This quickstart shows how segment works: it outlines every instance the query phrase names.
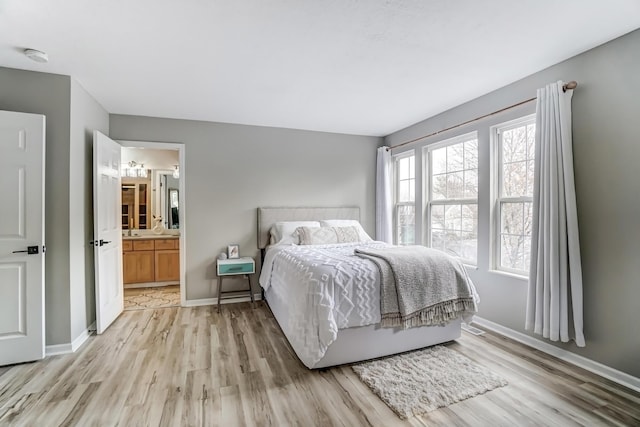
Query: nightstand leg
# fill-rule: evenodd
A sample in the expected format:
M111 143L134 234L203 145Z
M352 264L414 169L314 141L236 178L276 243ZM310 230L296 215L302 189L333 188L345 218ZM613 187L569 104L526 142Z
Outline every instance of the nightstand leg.
M254 294L253 294L249 275L246 275L246 277L248 281L250 296L252 307L252 309L255 308Z
M220 313L221 308L221 296L222 280L222 276L218 276L217 296L218 300L217 303L218 313Z

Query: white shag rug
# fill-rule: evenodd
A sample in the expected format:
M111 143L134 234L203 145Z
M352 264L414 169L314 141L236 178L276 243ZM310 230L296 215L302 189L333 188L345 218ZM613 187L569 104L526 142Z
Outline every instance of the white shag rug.
M367 385L402 419L426 413L506 385L506 381L457 352L441 345L425 349L371 361L352 366L352 368L361 380Z

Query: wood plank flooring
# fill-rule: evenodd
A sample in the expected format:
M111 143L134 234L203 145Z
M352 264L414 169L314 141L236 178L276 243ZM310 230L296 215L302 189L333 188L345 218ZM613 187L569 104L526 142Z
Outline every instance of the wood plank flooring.
M33 426L314 426L559 426L640 425L640 394L493 333L478 337L463 332L462 339L447 345L509 380L508 386L403 422L345 366L310 372L298 361L266 305L260 301L253 310L248 303L225 305L219 315L214 307L178 308L126 311L103 336L93 337L75 354L49 357L40 362L18 365L0 371L0 425Z

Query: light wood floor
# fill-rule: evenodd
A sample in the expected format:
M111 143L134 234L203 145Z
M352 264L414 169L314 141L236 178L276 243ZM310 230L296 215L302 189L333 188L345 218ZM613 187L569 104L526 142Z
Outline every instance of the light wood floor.
M640 425L640 395L594 375L499 336L490 334L478 338L464 332L462 338L448 346L496 372L509 381L507 386L407 421L402 421L359 380L348 366L310 372L295 357L267 307L259 302L254 310L246 303L223 306L221 315L213 307L171 308L125 312L103 336L93 337L75 354L51 357L39 362L14 366L0 373L0 425L49 426L112 426L232 426L236 425L281 426L393 426L397 425L432 426L501 426Z

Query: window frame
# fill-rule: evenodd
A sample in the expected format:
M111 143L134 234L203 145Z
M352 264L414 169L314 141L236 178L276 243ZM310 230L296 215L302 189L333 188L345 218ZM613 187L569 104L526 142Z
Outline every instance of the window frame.
M490 130L492 147L494 152L492 158L492 172L495 182L492 188L493 198L492 221L491 240L492 244L491 269L498 272L508 273L524 278L528 278L530 274L529 267L525 270L521 270L502 266L502 209L502 205L506 203L531 203L533 206L533 196L502 196L504 185L504 179L503 175L504 165L502 151L503 146L502 141L501 134L507 131L532 124L536 125L536 114L534 113L491 126ZM535 161L535 145L534 147L534 163Z
M415 155L415 150L409 150L393 155L393 180L394 184L393 197L394 202L393 213L393 243L401 246L400 239L399 207L412 206L414 210L414 245L415 243L415 233L416 225L415 227L416 205L416 178ZM414 173L413 177L414 185L413 201L399 201L400 187L399 167L398 166L401 159L413 157L413 169Z
M476 130L441 141L423 147L423 151L425 184L425 224L425 246L432 247L432 229L431 225L432 209L434 205L442 206L453 205L475 205L478 213L480 198L480 187L479 183L480 167L479 161L480 153L479 138L478 131ZM433 176L432 171L432 151L465 142L475 139L477 146L478 164L476 168L477 190L475 199L468 198L442 199L436 200L433 198L432 191ZM476 259L474 260L461 257L455 257L461 260L464 264L476 267L478 266L478 258L479 242L478 238L479 230L479 212L476 224Z

